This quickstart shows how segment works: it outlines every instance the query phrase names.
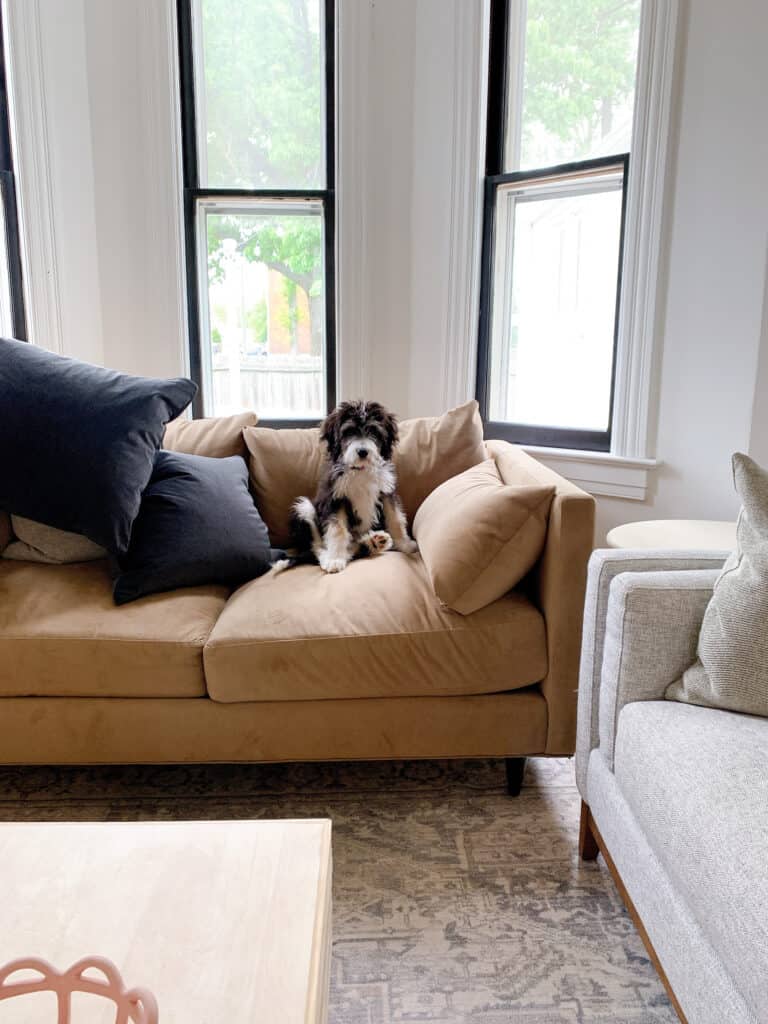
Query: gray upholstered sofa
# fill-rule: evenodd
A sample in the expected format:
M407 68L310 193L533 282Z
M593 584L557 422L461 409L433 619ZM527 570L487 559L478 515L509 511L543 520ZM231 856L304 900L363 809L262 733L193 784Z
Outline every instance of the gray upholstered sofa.
M664 700L665 689L694 659L700 624L724 555L603 550L593 553L589 568L580 683L576 764L578 785L583 799L580 850L586 860L603 853L681 1018L691 1024L753 1024L768 1021L768 720Z

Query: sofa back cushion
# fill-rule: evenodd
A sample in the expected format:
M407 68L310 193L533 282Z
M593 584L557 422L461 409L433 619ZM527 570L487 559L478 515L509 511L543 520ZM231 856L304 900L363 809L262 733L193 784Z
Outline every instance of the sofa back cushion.
M394 458L398 479L398 491L408 520L411 525L422 502L433 490L445 481L488 458L483 441L483 427L477 402L473 400L436 417L417 418L403 421L400 426L400 442Z
M242 432L249 454L250 483L258 509L268 529L271 544L276 547L285 547L290 545L290 512L293 501L300 495L314 497L326 458L325 447L320 441L319 428L293 429L278 429L259 427L249 427Z
M402 421L399 425L399 443L394 457L398 478L398 490L408 519L411 524L423 500L440 483L487 459L477 401L471 401L438 417L419 418ZM251 484L259 510L267 526L273 546L284 547L290 544L289 522L291 505L301 494L314 498L326 461L326 448L321 442L318 428L296 429L276 429L261 427L248 427L242 432L248 449Z
M694 704L768 717L768 547L768 473L746 455L737 453L733 457L733 473L736 490L743 503L737 526L737 549L728 558L715 585L713 595L705 613L699 638L697 661L667 688L666 698Z
M511 590L533 566L540 555L545 541L549 509L555 490L553 485L536 484L508 485L502 482L494 459L489 459L440 484L424 501L415 517L414 534L436 596L446 605L465 616L484 607Z
M196 419L178 418L169 423L166 428L162 444L163 449L187 454L216 458L225 458L237 455L247 459L247 450L243 437L243 430L247 427L255 426L258 421L257 415L249 411L229 416Z

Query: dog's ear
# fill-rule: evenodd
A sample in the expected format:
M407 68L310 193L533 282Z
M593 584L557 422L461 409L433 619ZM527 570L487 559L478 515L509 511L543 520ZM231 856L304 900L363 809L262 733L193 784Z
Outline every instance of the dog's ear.
M340 458L342 453L341 446L340 429L344 414L343 406L339 405L326 418L320 426L320 438L327 446L330 459L335 462Z
M398 427L396 417L386 409L378 403L371 403L375 408L375 415L384 432L384 440L381 447L381 455L387 461L391 459L394 449L398 443L399 435Z

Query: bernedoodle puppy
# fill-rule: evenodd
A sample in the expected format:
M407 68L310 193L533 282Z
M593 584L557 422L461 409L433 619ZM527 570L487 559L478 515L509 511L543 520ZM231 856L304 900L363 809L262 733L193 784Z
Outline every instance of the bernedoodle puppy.
M298 554L275 564L273 573L300 563L315 562L327 573L341 572L353 558L379 555L393 548L409 555L417 551L417 544L408 536L406 519L396 489L396 472L391 458L398 441L398 430L395 417L378 402L361 401L340 403L321 425L321 441L327 446L328 461L314 501L302 496L295 500L292 511L292 533Z

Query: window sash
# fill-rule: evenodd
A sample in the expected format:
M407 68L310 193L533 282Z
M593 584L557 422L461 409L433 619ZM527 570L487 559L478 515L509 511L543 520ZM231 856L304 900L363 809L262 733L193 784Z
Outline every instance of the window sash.
M522 89L524 67L521 59L525 40L526 0L491 0L490 16L486 158L476 392L487 435L522 444L606 452L611 451L618 356L629 168L629 154L589 159L536 170L527 169L503 173L510 159L515 166L520 147L519 128L511 136L509 114L514 112L519 123L523 99ZM557 186L567 178L605 169L613 165L622 165L622 198L619 259L616 286L616 306L609 406L608 430L598 431L502 422L492 419L490 413L494 281L496 273L494 253L498 190L501 186L513 184L534 186L535 181Z
M213 349L210 343L211 336L210 284L208 278L207 221L208 215L288 215L292 217L306 216L315 218L319 221L323 238L322 249L325 254L325 214L324 201L320 198L302 196L290 198L257 196L238 197L217 195L212 197L198 199L196 232L197 246L198 289L200 300L201 350L201 377L206 395L212 397L214 393ZM267 424L279 423L306 426L314 424L323 414L322 408L319 413L310 412L305 416L297 416L289 420L260 415L260 422ZM324 317L323 348L321 355L321 371L326 385L328 370L327 347L327 296L325 292L326 272L324 262L322 268ZM213 413L213 408L205 410L209 416Z
M625 154L563 165L559 167L492 175L486 179L482 268L480 332L478 342L477 383L476 392L488 434L514 443L610 452L614 400L628 181L629 156ZM515 203L547 198L556 198L610 191L621 188L622 195L612 354L611 358L608 427L603 431L502 421L491 418L492 390L498 383L490 378L493 366L492 353L495 314L501 317L502 331L506 333L511 320L512 279L508 275L501 288L496 257L496 241L499 215L498 204L500 195L514 195ZM505 236L511 245L500 266L511 268L514 232L507 232ZM502 298L501 308L496 311L494 299Z
M206 371L212 353L202 350L208 335L208 279L207 244L202 209L213 209L217 212L253 212L255 204L272 204L284 212L294 212L289 207L312 202L320 204L323 242L323 287L325 310L324 343L325 404L328 411L336 404L335 167L335 0L321 0L321 64L324 74L322 94L323 144L325 187L320 189L267 189L209 188L201 185L201 167L205 158L205 119L197 116L199 105L205 102L205 88L196 88L196 82L204 81L203 48L195 42L201 39L201 0L177 0L184 194L185 254L187 303L187 327L190 375L199 388L192 405L194 417L209 415L212 392L210 373ZM261 417L261 424L277 427L304 427L315 418L269 419Z

